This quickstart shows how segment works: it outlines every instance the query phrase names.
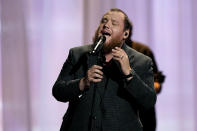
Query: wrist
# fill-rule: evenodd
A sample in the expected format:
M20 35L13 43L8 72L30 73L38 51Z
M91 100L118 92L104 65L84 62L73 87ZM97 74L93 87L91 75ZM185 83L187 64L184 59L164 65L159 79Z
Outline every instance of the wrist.
M126 76L129 75L132 69L130 67L124 75Z
M88 88L89 84L89 83L86 77L83 77L80 81L79 87L82 92L87 86Z
M123 79L131 80L133 76L132 71L132 69L130 69L127 71L129 72L123 75Z

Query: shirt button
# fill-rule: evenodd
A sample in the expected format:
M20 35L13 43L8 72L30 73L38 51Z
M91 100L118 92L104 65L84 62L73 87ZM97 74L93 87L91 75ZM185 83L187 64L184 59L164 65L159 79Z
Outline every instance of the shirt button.
M98 118L95 116L93 116L93 119L96 120Z

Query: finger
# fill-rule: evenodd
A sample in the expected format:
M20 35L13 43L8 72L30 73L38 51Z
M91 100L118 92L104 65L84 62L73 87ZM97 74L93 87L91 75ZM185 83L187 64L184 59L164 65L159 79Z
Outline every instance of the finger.
M112 52L113 57L120 57L121 55L117 53L114 53Z
M92 74L96 72L100 74L102 74L101 70L103 67L102 66L94 65L88 70L88 74L91 73Z
M122 49L119 47L115 47L115 51L116 50L121 54L126 55L126 52Z
M112 49L112 54L116 55L120 55L121 53L121 52L115 49Z
M119 47L115 47L116 50L121 52L125 51Z
M102 78L103 76L103 72L97 69L95 70L89 70L88 73L88 77L89 79L94 78Z
M124 55L116 53L112 53L113 57L121 59L123 59Z
M121 58L119 57L113 57L113 59L118 61L121 62Z
M101 79L93 79L94 84L95 83L100 82L103 80Z
M88 76L88 80L90 83L93 82L93 78L89 78Z
M98 82L102 81L102 78L95 77L97 78L91 77L93 78L89 78L88 81L91 82Z
M100 69L100 70L104 67L97 65L93 65L92 68L96 69Z
M120 58L120 56L121 55L117 54L112 53L113 57L118 58Z
M112 48L112 53L113 55L121 57L125 55L125 52L119 50L113 49Z
M103 80L100 78L91 78L88 80L91 84L91 82L95 82Z
M122 53L120 51L114 48L113 50L112 48L112 53Z
M95 73L93 75L94 80L95 79L102 79L104 77L102 75Z
M97 69L96 70L95 68L94 73L100 74L98 75L103 75L103 72L101 70Z

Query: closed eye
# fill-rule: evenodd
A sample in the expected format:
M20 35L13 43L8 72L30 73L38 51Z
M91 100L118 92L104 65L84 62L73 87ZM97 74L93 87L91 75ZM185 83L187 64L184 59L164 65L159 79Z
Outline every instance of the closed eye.
M118 25L119 24L118 21L112 20L112 25Z

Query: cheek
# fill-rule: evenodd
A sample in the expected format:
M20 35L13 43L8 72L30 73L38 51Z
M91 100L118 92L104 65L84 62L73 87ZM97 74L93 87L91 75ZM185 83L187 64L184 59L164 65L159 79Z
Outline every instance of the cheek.
M123 37L124 32L123 32L121 28L117 28L113 30L114 37Z
M98 28L98 35L102 35L101 32L102 28L101 24Z
M122 40L122 38L123 40L122 35L116 33L115 35L115 33L111 36L106 36L106 43L105 41L106 45L107 45L115 41L117 41L117 42Z
M123 39L123 35L119 33L117 33L113 35L112 38L113 39L119 41Z

